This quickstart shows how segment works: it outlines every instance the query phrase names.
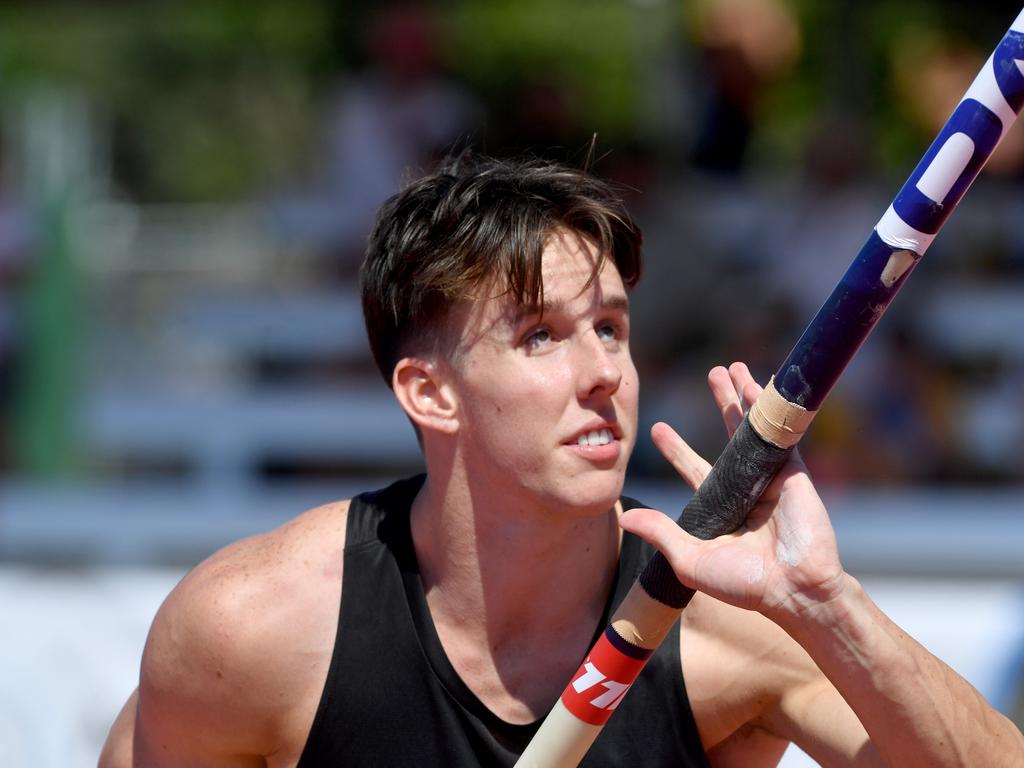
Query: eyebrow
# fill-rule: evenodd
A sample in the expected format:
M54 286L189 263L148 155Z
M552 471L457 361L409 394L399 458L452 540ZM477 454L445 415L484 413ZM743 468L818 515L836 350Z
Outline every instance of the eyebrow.
M532 304L518 305L511 317L510 322L512 326L517 326L526 319L535 316L543 316L547 314L557 314L565 312L568 302L561 299L556 299L551 301L545 301L541 304ZM601 304L599 310L603 312L608 311L616 311L629 312L629 299L624 295L616 295L607 298Z

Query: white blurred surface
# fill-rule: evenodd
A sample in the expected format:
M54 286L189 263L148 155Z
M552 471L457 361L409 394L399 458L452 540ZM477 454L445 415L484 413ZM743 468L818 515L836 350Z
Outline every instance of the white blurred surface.
M10 566L0 569L0 636L4 651L0 658L0 740L5 755L2 762L10 768L46 768L95 766L101 746L114 717L135 686L146 632L159 604L183 574L181 570L131 569L52 571Z
M3 746L3 765L12 768L78 768L95 765L107 729L135 683L147 628L161 601L183 574L182 568L109 568L72 571L0 566L0 634L5 652L0 656L0 742ZM996 704L1007 707L1015 682L1009 675L1019 674L1024 645L1024 584L1006 580L962 581L870 578L862 580L880 605L908 631L955 668ZM781 763L787 768L816 764L791 747Z

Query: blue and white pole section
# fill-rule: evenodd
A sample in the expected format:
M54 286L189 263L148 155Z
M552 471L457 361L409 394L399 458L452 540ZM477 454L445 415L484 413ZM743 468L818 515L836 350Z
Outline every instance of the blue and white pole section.
M788 458L848 363L858 350L1024 106L1024 10L1018 16L833 291L734 434L711 471L677 520L684 530L705 540L739 529L766 486ZM531 768L566 768L578 764L645 664L694 593L679 583L665 558L659 552L649 563L516 765Z

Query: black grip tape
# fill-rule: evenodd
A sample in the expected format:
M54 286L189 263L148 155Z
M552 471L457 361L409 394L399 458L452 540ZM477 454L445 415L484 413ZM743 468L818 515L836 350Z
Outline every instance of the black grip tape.
M749 424L748 417L744 419L707 476L684 509L677 522L687 532L706 541L734 531L741 526L767 486L789 458L792 448L780 448L760 437ZM650 560L638 580L649 596L670 607L683 609L692 597L693 591L679 582L665 557L658 551Z

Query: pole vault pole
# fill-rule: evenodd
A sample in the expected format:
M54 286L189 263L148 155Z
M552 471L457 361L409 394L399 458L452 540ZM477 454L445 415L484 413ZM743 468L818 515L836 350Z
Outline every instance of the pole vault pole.
M738 529L770 481L787 460L834 384L909 276L1024 105L1024 10L1021 11L840 281L740 425L712 469L676 522L686 531L702 539L711 539ZM656 552L517 763L518 768L567 768L578 764L694 593L678 582L665 557Z

